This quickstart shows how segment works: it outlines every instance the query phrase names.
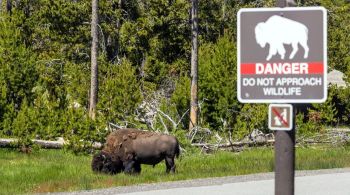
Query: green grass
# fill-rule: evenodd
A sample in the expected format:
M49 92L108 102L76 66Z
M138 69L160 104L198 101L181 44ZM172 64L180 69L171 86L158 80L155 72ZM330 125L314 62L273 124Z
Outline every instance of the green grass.
M91 156L86 156L82 155L78 156L62 150L42 150L36 151L29 155L6 149L0 149L0 194L13 194L61 191L83 190L106 187L131 185L141 183L148 183L199 178L246 174L266 172L272 172L274 163L273 154L273 149L269 148L261 148L248 150L240 153L220 152L208 155L199 153L188 155L183 155L176 161L177 167L177 173L173 175L165 174L165 168L164 163L158 164L154 169L152 166L142 165L142 173L139 175L130 175L120 174L112 176L92 173L90 166ZM326 147L320 148L297 148L297 169L302 170L333 168L350 167L350 147L328 148Z

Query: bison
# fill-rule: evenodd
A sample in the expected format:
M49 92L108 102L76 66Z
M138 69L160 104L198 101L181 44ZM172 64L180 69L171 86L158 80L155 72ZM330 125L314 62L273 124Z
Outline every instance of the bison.
M118 168L122 167L125 173L141 173L141 164L146 164L154 166L163 160L165 160L167 174L170 172L175 173L175 159L180 153L178 140L174 136L145 131L134 129L119 129L109 134L107 138L105 146L103 150L104 154L107 158L103 159L101 157L96 158L102 154L99 154L92 160L100 162L104 159L104 163L101 163L104 170L99 172L105 172L110 173L113 171L106 171L109 169L114 169L114 167L109 165L111 160ZM116 164L119 164L114 161L118 161L122 162L122 166ZM105 155L106 153L110 155L110 158ZM111 159L117 159L112 161Z

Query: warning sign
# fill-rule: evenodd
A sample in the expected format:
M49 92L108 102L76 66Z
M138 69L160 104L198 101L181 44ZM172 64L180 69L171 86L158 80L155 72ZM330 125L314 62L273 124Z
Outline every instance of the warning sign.
M237 58L237 93L239 101L245 103L320 103L325 101L327 97L327 56L326 52L327 48L327 33L326 10L322 7L295 7L291 8L255 8L241 9L238 13L238 20L237 24L238 34L237 40L238 44Z
M269 107L269 124L268 122L269 129L274 130L291 130L293 126L293 117L292 119L293 114L293 110L292 105L288 104L270 104Z

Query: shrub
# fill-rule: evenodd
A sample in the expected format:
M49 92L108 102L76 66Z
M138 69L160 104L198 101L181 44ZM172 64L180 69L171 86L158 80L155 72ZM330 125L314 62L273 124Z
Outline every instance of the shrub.
M267 105L263 104L244 104L239 114L236 119L235 124L233 128L233 137L238 140L242 138L250 133L255 129L257 129L266 133L268 132L268 126L267 128L268 123L267 119L268 109Z
M235 111L239 111L239 105L236 96L236 47L234 42L227 36L220 38L216 44L206 44L202 46L199 52L199 101L201 104L201 114L200 112L201 119L213 129L218 130L224 128L233 128L237 114Z
M100 80L99 101L97 107L98 111L102 114L106 121L109 122L117 123L121 121L126 121L133 122L134 120L135 110L142 100L141 92L140 87L140 83L137 79L135 68L131 66L130 62L126 60L122 60L122 62L120 65L108 63L102 60L100 64L101 68Z
M89 118L85 110L73 108L70 108L66 110L64 119L66 124L64 138L68 143L66 146L66 148L71 150L76 153L84 153L93 151L93 146L95 142L99 142L104 143L104 139L105 139L108 133L107 127L106 123L101 121L101 116L95 117L98 119L94 120Z
M315 120L305 120L305 117L303 113L298 113L296 116L296 133L298 136L305 137L311 136L321 132L324 131L324 125L318 121L319 119L319 114L320 113L311 111L309 114L312 113L311 116L315 116L313 117L317 119Z

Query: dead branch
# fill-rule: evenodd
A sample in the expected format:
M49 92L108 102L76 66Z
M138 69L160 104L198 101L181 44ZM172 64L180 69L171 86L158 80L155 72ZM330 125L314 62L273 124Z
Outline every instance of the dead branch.
M176 125L177 126L180 124L184 117L189 111L189 109L187 109L181 117Z
M192 143L192 146L199 147L205 150L215 150L219 148L226 148L230 147L234 150L234 147L240 147L249 146L247 147L258 146L273 145L275 141L273 134L264 134L258 130L254 130L252 133L241 141L237 142L233 142L231 138L232 136L230 131L229 133L229 137L226 144L221 144L222 138L217 134L214 135L218 141L215 143L204 143L200 142L196 143ZM349 143L350 141L349 129L331 129L326 132L321 134L317 134L313 136L301 137L297 137L296 144L300 146L304 145L317 144L329 144L336 145L340 144ZM193 139L197 131L194 131L191 135Z
M169 134L168 128L167 127L163 120L162 116L159 114L158 115L158 116L165 130L165 133L168 134Z
M121 126L117 124L115 124L111 122L109 122L108 125L109 131L112 131L113 129L117 129L126 128L123 126Z
M198 143L194 143L190 145L198 147L213 148L220 148L235 147L252 146L257 146L270 145L274 144L275 140L266 140L268 141L260 142L247 141L243 142L235 142L223 144L216 144Z
M158 112L168 119L172 124L173 125L173 129L176 129L177 128L177 124L176 123L170 116L166 114L162 111L159 109L157 109L157 113Z

